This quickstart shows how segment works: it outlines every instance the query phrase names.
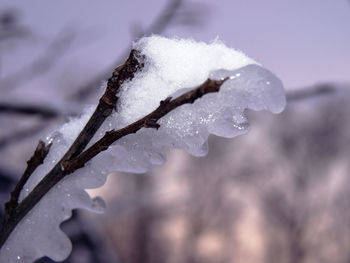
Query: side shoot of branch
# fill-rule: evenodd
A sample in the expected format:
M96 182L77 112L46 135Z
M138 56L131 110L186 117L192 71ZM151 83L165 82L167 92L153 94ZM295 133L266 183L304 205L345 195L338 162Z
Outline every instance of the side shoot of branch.
M26 183L31 175L39 165L41 165L49 152L50 148L52 144L50 143L46 145L45 144L44 142L40 140L33 155L27 162L27 167L11 194L11 198L9 202L5 203L5 207L6 215L7 215L11 214L12 210L16 208L18 205L18 201L20 193Z

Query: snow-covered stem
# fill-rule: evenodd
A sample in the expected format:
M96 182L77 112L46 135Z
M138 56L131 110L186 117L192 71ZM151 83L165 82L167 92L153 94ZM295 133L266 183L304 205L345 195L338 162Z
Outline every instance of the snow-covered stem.
M67 173L71 173L85 165L91 159L101 152L105 150L116 141L125 136L136 132L142 128L154 128L158 129L160 126L157 121L176 108L184 104L192 103L204 95L210 93L219 91L221 86L228 78L220 80L214 80L208 79L203 84L196 88L191 90L176 98L169 97L163 101L161 101L157 109L135 122L119 130L115 131L113 130L108 132L98 141L81 154L75 159L63 163L63 168Z
M100 213L105 209L101 198L91 198L85 190L102 186L105 182L108 174L116 171L125 172L143 173L155 166L165 163L165 148L170 147L182 148L196 156L204 156L208 151L207 141L210 134L228 138L232 138L247 132L249 123L244 114L247 109L258 111L267 109L273 113L280 113L285 106L286 101L282 83L275 75L241 52L227 47L218 39L209 44L176 38L170 39L159 36L144 37L133 44L133 49L126 63L116 69L107 84L107 88L97 106L88 107L80 118L73 119L45 139L46 144L52 142L52 146L42 166L38 167L30 177L20 193L18 206L10 212L0 233L0 261L8 263L18 261L29 263L45 255L57 261L61 261L68 257L72 247L70 241L60 228L60 224L69 218L73 209L86 209Z
M8 237L17 225L24 217L40 200L47 192L68 174L67 172L62 169L63 165L61 164L77 157L85 148L105 120L113 111L116 107L116 103L118 99L117 94L119 88L124 81L132 79L136 71L143 67L143 64L139 62L138 57L141 58L136 50L132 50L129 57L123 65L115 69L111 78L109 78L105 92L100 99L95 111L87 123L71 146L62 158L25 199L12 209L7 209L1 229L0 234L0 248L2 247Z
M117 131L112 130L108 132L99 140L83 152L84 149L104 121L112 112L115 107L118 98L116 95L119 87L125 80L132 79L134 73L142 67L142 63L137 60L137 51L132 50L128 59L125 64L115 70L112 76L108 81L106 90L99 103L94 113L88 122L72 145L61 160L57 164L43 179L22 202L12 209L8 210L0 233L0 248L16 226L23 218L40 200L46 193L67 175L82 167L90 160L101 152L105 150L116 141L125 136L136 132L142 128L159 128L158 120L181 105L185 104L192 103L206 94L219 91L221 86L228 78L220 80L214 80L208 79L203 84L196 88L189 91L174 99L170 97L160 102L159 107L149 114L135 122Z
M53 144L42 166L37 167L20 191L19 204L9 211L0 234L0 261L29 263L45 255L56 261L61 261L68 257L73 245L60 228L61 223L70 218L73 209L85 209L100 213L104 211L104 202L99 198L91 198L85 190L102 186L106 181L107 175L113 172L125 172L144 173L154 166L164 164L166 155L164 150L168 147L182 148L196 156L205 156L208 151L208 137L212 134L223 137L232 138L247 132L249 123L244 110L268 110L275 114L281 112L285 106L286 101L282 83L275 75L241 52L227 47L218 38L209 44L176 38L170 39L159 36L144 37L133 44L133 48L127 61L113 72L112 77L108 80L105 92L97 105L88 107L80 118L73 119L45 139L45 144Z

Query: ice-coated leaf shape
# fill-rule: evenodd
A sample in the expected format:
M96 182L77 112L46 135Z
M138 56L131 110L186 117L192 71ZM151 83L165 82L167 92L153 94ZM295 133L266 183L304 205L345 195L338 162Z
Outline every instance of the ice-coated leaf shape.
M239 52L228 48L218 41L211 44L199 43L189 40L169 39L155 36L142 39L133 45L146 56L144 69L136 75L134 79L123 85L118 105L118 111L108 118L94 138L96 140L109 130L121 128L154 110L162 100L169 96L177 96L189 89L196 87L209 78L215 79L230 78L221 87L220 92L207 94L193 103L184 105L171 112L159 121L160 126L158 130L144 128L115 142L108 150L101 153L92 160L83 168L68 176L46 194L42 199L19 224L0 251L0 262L30 262L45 255L57 261L65 259L71 251L71 243L59 227L62 222L70 217L72 209L82 208L101 213L105 206L101 199L91 199L84 189L101 187L109 173L117 171L144 173L153 165L160 165L165 162L165 148L170 147L182 148L196 156L203 156L208 152L207 139L210 134L231 138L246 132L248 128L248 121L244 116L245 109L260 110L268 110L274 113L282 112L286 102L281 81L273 74ZM94 107L89 107L81 118L72 120L47 140L53 140L53 144L44 164L35 171L21 194L22 199L26 196L64 154L92 113Z

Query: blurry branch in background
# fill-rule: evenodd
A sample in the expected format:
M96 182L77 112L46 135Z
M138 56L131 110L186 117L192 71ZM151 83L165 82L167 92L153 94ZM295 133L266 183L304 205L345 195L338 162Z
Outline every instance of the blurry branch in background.
M70 46L76 37L76 33L72 29L64 28L46 49L43 54L28 65L22 68L16 72L4 77L0 81L0 90L3 92L8 92L14 89L20 85L36 78L49 71L60 58L68 52Z
M48 106L34 105L21 105L8 103L4 102L0 102L0 115L2 114L13 115L11 114L26 115L35 115L45 119L50 119L60 117L73 116L77 115L76 114L72 112L67 114L59 111L59 110Z
M204 18L207 12L203 4L196 3L192 5L184 0L170 0L163 9L147 29L141 29L138 25L134 25L132 29L135 40L136 39L153 34L160 34L164 32L171 24L175 24L196 25L204 23ZM128 55L130 49L128 46L119 58L117 58L115 62L103 72L96 76L87 83L82 86L78 88L76 93L72 95L72 99L80 101L84 101L86 99L96 91L96 87L100 86L101 81L107 79L109 76L111 69L118 65L122 64L125 59Z
M180 7L184 4L184 0L170 0L165 7L161 12L158 17L157 16L148 29L142 29L140 25L139 24L135 24L134 23L132 32L135 39L154 33L154 34L158 34L164 31L171 23L176 16Z
M0 200L2 201L3 198L7 198L8 190L14 187L16 180L15 181L16 176L2 167L0 167ZM0 209L0 220L2 220L3 219L4 211L3 209Z
M8 188L13 187L15 187L14 186L16 182L16 176L9 171L0 166L0 196L1 198L1 194L5 194L7 199L8 192L7 194L7 192ZM0 209L0 221L2 216L3 211L4 210Z
M13 143L17 143L21 141L23 141L44 130L46 128L47 124L48 123L42 123L31 127L17 131L14 131L10 134L6 136L1 137L0 140L0 150L12 144Z
M278 262L275 260L280 260L286 257L286 262L291 263L300 262L304 262L306 255L306 253L309 249L305 241L306 230L308 218L308 213L303 210L300 200L288 200L285 193L278 189L271 189L262 197L261 202L262 212L267 221L274 225L268 234L269 239L267 243L274 249L271 249L267 255L268 262ZM284 247L276 241L276 235L272 232L275 231L283 237L285 242ZM298 193L305 198L305 202L309 202L304 192ZM283 249L286 254L282 253Z
M132 27L133 38L136 39L153 34L160 34L166 30L170 25L177 25L175 24L190 26L200 25L205 22L204 17L208 16L205 4L194 3L188 2L184 0L170 0L161 13L155 19L147 29L143 29L137 22Z
M205 23L208 18L209 14L210 16L210 11L207 5L203 3L199 4L198 2L186 2L183 4L184 8L179 10L176 17L174 17L173 24L186 25L194 27L195 26L201 26Z
M312 87L309 87L291 91L286 92L287 100L289 102L297 101L301 100L320 96L334 94L337 90L337 89L334 85L330 84L319 84Z
M19 18L18 10L13 9L9 9L4 11L0 11L0 47L5 42L9 40L14 40L14 39L18 40L27 38L31 35L29 30L25 27L18 24ZM2 51L0 48L0 77L1 79L2 59Z
M41 55L29 64L23 67L19 70L0 79L0 92L5 93L10 92L19 86L27 84L29 81L42 76L50 70L51 70L60 57L70 51L69 46L73 43L76 38L76 32L70 28L65 27L48 46ZM0 101L0 116L6 115L13 118L13 114L27 116L39 116L47 121L58 117L75 116L74 112L68 112L44 105L25 105L19 102L10 102ZM20 38L32 36L29 29L19 25L18 10L8 10L0 13L0 43ZM18 143L27 139L42 131L47 127L47 123L42 123L28 128L22 129L15 131L8 135L2 135L0 138L0 150L14 143Z
M26 27L18 25L18 21L19 19L17 10L13 10L9 9L10 10L3 11L0 14L0 43L3 41L10 39L17 38L24 38L29 36L30 34L29 30Z

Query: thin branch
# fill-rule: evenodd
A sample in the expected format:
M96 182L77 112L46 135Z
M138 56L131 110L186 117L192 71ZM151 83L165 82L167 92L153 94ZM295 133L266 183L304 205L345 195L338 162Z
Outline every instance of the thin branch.
M26 183L31 175L39 165L41 165L46 157L50 149L51 145L49 142L46 146L44 142L40 140L35 151L33 155L27 162L27 167L11 194L11 198L9 202L5 203L5 210L7 214L10 214L12 210L16 208L18 204L18 201L20 193Z

